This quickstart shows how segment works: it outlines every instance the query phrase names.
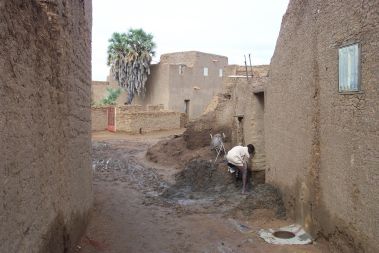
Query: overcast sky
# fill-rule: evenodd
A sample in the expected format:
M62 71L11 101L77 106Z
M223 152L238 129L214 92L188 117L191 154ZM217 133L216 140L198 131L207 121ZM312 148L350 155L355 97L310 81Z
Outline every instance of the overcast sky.
M152 63L158 62L161 54L184 51L198 51L227 56L230 64L244 65L244 54L252 54L252 65L263 64L269 64L273 53L282 18L286 10L289 0L220 0L216 1L196 0L179 1L167 0L93 0L92 76L94 80L106 80L109 70L106 64L108 40L114 32L126 32L131 28L141 28L146 32L153 34L156 45L156 56Z

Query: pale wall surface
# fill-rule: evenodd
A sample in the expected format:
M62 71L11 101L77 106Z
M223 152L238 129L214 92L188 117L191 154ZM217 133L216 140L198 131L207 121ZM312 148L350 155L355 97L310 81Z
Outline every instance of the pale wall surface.
M69 1L63 0L49 1L27 0L0 1L0 162L0 251L8 253L24 252L33 253L65 253L79 238L84 230L92 201L92 187L90 125L91 53L91 1Z
M146 85L146 95L144 99L137 97L135 99L134 104L140 104L145 106L149 104L164 104L166 109L181 112L185 112L185 100L189 98L189 118L192 119L200 116L210 101L222 88L222 77L219 77L219 69L223 69L227 64L227 57L193 51L161 55L160 63L156 65L152 65L151 72ZM204 67L208 67L208 76L204 76ZM181 67L182 73L178 72Z
M210 142L209 131L213 134L224 132L227 136L226 140L229 144L228 148L237 145L245 145L252 143L256 148L256 154L252 162L252 170L265 170L265 164L264 125L264 105L261 97L264 97L263 92L256 94L254 93L257 89L262 90L267 81L267 77L269 66L264 65L260 66L253 66L254 77L247 80L245 76L241 76L240 71L245 72L244 68L237 66L229 66L224 70L229 76L223 77L223 91L214 97L207 107L204 114L198 119L190 121L184 134L188 148L195 148L201 146L208 146ZM238 119L239 115L242 119L240 123ZM249 73L251 76L251 70L249 67Z
M334 248L346 252L379 252L379 244L376 237L379 233L379 143L379 94L378 90L379 76L379 55L377 50L379 38L379 1L373 1L309 1L292 0L282 22L282 27L274 55L272 59L270 73L271 81L266 90L266 101L265 130L266 152L269 169L268 180L281 188L284 194L286 205L298 221L315 234L319 232L328 237ZM361 74L362 93L350 95L338 94L338 47L352 42L360 42L362 47Z
M102 131L107 129L108 123L108 111L107 107L101 107L99 108L91 108L91 126L92 131Z
M133 100L132 104L137 105L142 105L145 107L148 105L154 105L163 104L165 109L168 109L169 100L170 96L169 87L169 65L165 64L154 64L150 66L151 72L146 83L146 92L145 97L134 96L136 97Z
M253 66L253 77L249 77L249 81L247 81L246 77L228 77L228 81L234 88L232 94L232 98L234 106L233 125L233 143L245 145L252 143L255 147L256 153L253 160L253 170L265 170L265 164L264 123L264 94L263 90L268 80L268 74L269 66ZM247 73L244 68L237 68L234 74L239 75L239 71L243 69L243 73ZM251 75L251 70L249 67L248 75ZM239 122L238 117L243 118Z
M91 90L91 101L95 103L95 104L99 104L103 98L104 99L108 95L107 88L110 88L115 89L119 88L117 82L108 77L109 81L92 81ZM120 95L116 101L117 106L118 105L123 105L127 100L127 93L123 88Z
M169 109L181 112L185 112L185 99L189 99L189 119L197 118L201 115L213 97L222 90L222 77L219 76L219 69L223 70L225 66L227 66L228 61L227 57L204 53L198 52L186 52L182 53L168 54L169 61L176 64L184 64L187 66L182 69L183 74L179 74L179 65L171 65L169 70L170 80L170 94ZM204 67L208 68L208 76L204 76Z

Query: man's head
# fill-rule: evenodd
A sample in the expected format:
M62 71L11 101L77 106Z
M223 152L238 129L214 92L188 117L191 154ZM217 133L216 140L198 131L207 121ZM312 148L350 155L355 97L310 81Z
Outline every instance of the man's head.
M252 155L255 153L255 147L251 144L249 144L247 145L249 154Z

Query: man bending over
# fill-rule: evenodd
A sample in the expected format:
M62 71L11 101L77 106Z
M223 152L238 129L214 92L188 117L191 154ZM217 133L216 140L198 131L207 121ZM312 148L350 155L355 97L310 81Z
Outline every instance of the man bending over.
M236 146L234 147L227 153L226 158L228 162L236 167L242 175L243 185L242 190L242 194L246 194L247 173L247 166L248 160L251 154L253 156L255 152L255 148L252 144L248 144L246 147L240 146Z

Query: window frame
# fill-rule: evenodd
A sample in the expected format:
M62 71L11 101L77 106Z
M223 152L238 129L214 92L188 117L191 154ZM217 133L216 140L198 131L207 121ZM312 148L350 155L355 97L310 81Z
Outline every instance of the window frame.
M209 71L208 67L203 67L203 76L205 77L209 76Z
M221 79L224 75L224 73L222 72L224 72L222 68L219 68L219 76Z
M339 94L343 94L347 95L352 94L357 94L362 93L362 91L361 86L362 88L361 81L361 43L355 41L350 43L342 44L342 45L338 47L337 54L337 67L338 65L337 72L337 81L338 79L337 89ZM340 87L340 50L355 45L357 45L358 49L358 57L357 76L357 90L341 90Z

